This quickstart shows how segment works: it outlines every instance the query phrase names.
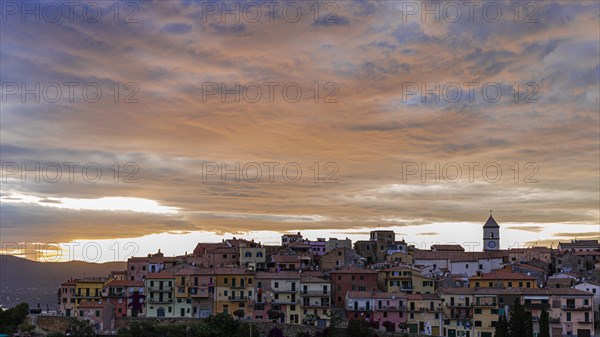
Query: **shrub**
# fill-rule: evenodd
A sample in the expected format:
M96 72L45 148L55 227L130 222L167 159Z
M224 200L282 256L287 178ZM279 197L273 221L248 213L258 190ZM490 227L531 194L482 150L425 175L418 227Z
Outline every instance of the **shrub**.
M354 319L349 321L348 326L346 330L346 335L349 337L373 337L373 332L371 329L369 322L361 319Z
M285 337L282 330L280 329L275 327L270 330L267 336L268 337Z
M395 330L395 324L393 322L389 321L384 321L382 324L384 328L385 326L386 331L390 332L394 332Z

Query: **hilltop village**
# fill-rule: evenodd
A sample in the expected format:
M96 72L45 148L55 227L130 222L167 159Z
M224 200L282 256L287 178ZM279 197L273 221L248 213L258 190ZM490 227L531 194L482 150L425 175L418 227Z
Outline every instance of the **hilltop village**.
M272 246L234 237L217 243L198 243L191 254L169 257L160 252L143 257L129 258L126 270L112 272L107 276L65 280L58 289L59 315L91 321L98 332L115 330L115 318L124 317L177 318L205 318L218 313L225 313L244 321L265 321L326 327L336 314L346 321L365 320L376 330L438 336L493 337L500 316L507 316L512 306L518 303L531 312L535 337L540 331L540 314L548 313L550 336L593 336L600 306L600 243L596 240L575 240L559 244L557 248L539 247L500 250L500 227L491 215L482 227L483 252L469 251L457 244L435 244L426 250L417 248L397 239L393 231L373 230L369 240L352 242L348 239L324 238L313 241L304 238L300 232L281 236L281 245Z

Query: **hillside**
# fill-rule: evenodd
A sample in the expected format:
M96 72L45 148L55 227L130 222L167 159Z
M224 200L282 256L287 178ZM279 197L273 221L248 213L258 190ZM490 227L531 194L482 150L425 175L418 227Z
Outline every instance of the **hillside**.
M32 308L40 304L44 310L47 304L52 309L57 308L57 292L59 284L65 281L70 277L99 276L107 276L113 270L123 270L127 267L125 262L91 263L81 261L59 262L37 262L17 257L6 255L0 255L0 306L5 307L10 307L22 302L28 302Z

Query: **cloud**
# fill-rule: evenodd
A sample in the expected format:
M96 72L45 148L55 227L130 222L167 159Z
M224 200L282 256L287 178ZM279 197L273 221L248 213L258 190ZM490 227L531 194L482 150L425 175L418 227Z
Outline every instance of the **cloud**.
M336 25L322 24L330 12L322 11L316 16L304 2L302 20L291 23L278 11L269 23L266 9L260 22L225 20L216 14L203 23L200 3L171 1L167 2L139 2L138 23L116 23L108 17L95 23L68 22L39 24L10 19L3 25L0 69L3 82L26 83L29 88L54 82L62 85L62 99L52 104L39 95L8 95L2 105L2 164L16 163L19 170L13 174L2 166L2 238L11 241L53 240L68 241L83 235L89 238L132 238L155 233L208 231L224 234L232 228L247 234L257 229L278 231L319 230L368 232L365 226L386 225L400 227L408 235L439 232L430 238L439 241L461 241L459 233L426 226L467 222L474 227L485 221L491 208L501 224L509 224L502 240L552 239L556 233L584 235L600 220L598 211L598 112L600 66L598 62L598 2L539 2L538 24L515 23L508 8L499 24L479 20L454 23L420 20L419 14L402 23L401 3L368 1L337 2ZM410 81L430 88L452 82L464 86L459 102L421 100L421 92L404 101L402 85ZM423 164L428 170L457 162L462 168L462 177L457 183L416 173L403 182L403 162ZM471 103L464 82L499 83L503 96L497 104L484 100L479 86ZM53 184L45 173L22 180L21 168L44 167L51 163L61 163L63 178ZM221 181L220 171L204 182L205 163L224 163L230 171L238 162L241 169ZM85 181L81 169L87 162L101 165L103 175L97 183ZM292 104L281 95L285 83L296 83L302 87L302 99ZM262 99L254 104L244 100L243 84L262 84ZM486 182L481 169L487 163L498 163L503 168L500 181ZM102 86L102 99L96 103L86 101L82 88L90 82ZM242 168L250 162L262 165L262 181L250 182ZM297 183L284 179L283 166L296 162L303 171ZM177 211L160 213L134 212L125 201L141 200L152 209ZM225 83L227 88L202 101L206 82ZM101 209L76 204L85 200L94 204L116 197L126 198ZM126 164L135 162L137 183L123 183L132 170ZM65 162L80 163L70 182ZM265 82L278 82L271 102ZM64 82L76 82L73 103ZM465 163L478 163L472 182ZM38 198L36 203L24 203L18 195ZM271 180L266 163L277 162ZM338 103L324 103L325 97L337 97ZM524 103L531 94L540 102ZM123 102L131 94L138 103Z

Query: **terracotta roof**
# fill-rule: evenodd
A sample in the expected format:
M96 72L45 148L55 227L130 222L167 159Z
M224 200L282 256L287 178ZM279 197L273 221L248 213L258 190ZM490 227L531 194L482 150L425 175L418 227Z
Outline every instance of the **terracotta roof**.
M255 272L251 270L243 268L218 268L216 269L215 270L215 275L239 275L250 274L254 274Z
M281 272L258 272L256 273L255 278L260 279L300 279L301 277L300 273L298 272L288 271L285 271Z
M355 268L352 268L348 269L341 269L329 272L331 273L329 274L376 274L380 271L379 270L373 269L363 269Z
M407 294L406 296L408 300L439 300L441 299L438 294Z
M366 298L370 299L373 298L374 294L373 292L369 291L349 291L346 296L349 298Z
M273 262L280 263L298 263L300 262L298 256L294 255L272 255L271 259L272 259Z
M174 276L171 272L165 271L157 273L149 273L146 275L146 279L173 279L174 277Z
M101 283L106 282L108 278L106 277L85 277L87 278L79 279L74 280L78 283Z
M304 283L329 283L331 282L321 277L309 276L301 276L301 282Z
M463 247L461 245L455 244L438 244L436 245L432 245L431 248L432 250L443 251L465 251Z
M105 285L104 287L118 286L125 287L144 287L144 282L142 281L119 280L118 280L113 280Z
M407 298L407 294L402 292L389 292L391 293L383 292L376 292L373 298L378 299L405 299Z
M498 251L478 252L470 252L448 251L435 252L424 250L414 250L413 255L415 260L448 260L458 262L472 262L477 261L480 259L499 259L508 256L508 251L504 251L502 250Z
M471 279L484 280L495 280L499 279L506 280L536 280L536 278L534 277L519 273L507 271L498 271L482 274L479 277L475 276Z

